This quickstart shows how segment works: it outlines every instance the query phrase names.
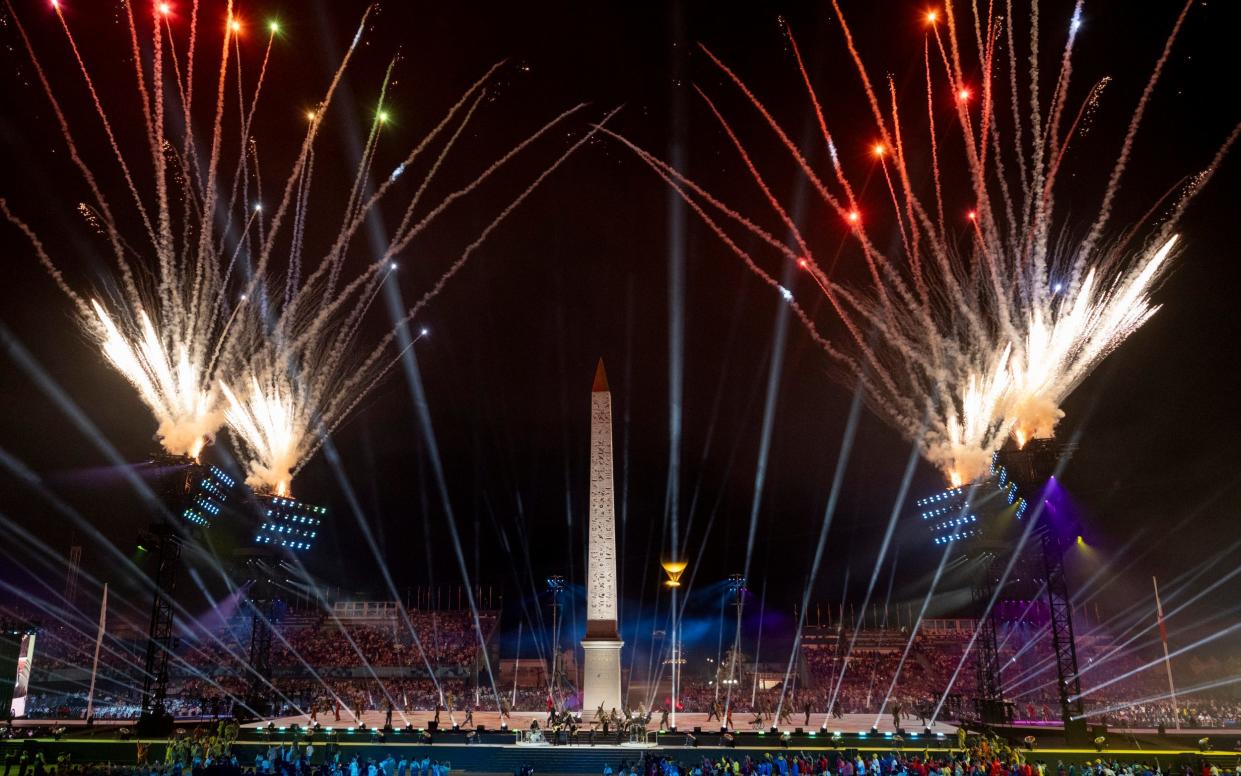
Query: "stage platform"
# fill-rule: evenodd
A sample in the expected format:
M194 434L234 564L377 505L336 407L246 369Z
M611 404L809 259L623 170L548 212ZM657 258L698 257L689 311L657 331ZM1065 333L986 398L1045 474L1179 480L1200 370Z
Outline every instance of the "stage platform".
M832 718L822 713L812 713L807 725L805 713L790 714L785 722L778 724L766 719L761 730L768 734L773 726L779 730L791 732L799 728L807 732L824 730L846 734L868 733L876 726L880 735L895 733L891 714L878 718L873 714L847 714L840 718ZM385 711L367 711L355 714L342 710L338 721L332 712L317 715L317 723L324 728L339 730L354 728L378 729L385 726ZM681 732L698 728L705 732L719 732L722 724L716 719L707 720L707 713L680 713L676 715L677 727ZM428 728L436 715L430 711L394 712L391 725L395 728ZM278 717L246 724L246 728L264 728L271 724L280 729L297 725L304 728L315 725L308 715ZM528 729L534 720L545 728L546 714L540 712L514 711L506 722L509 730ZM501 729L500 713L493 711L476 711L473 716L474 726L483 726L491 732ZM752 723L753 713L734 713L734 732L755 732L759 729ZM464 725L464 712L457 711L451 714L441 711L439 730L451 730L454 724ZM907 734L926 735L923 726L917 718L904 718L901 723ZM937 721L930 733L955 736L957 728L951 724ZM656 712L648 729L658 731L660 716ZM586 714L584 721L588 727L594 712Z

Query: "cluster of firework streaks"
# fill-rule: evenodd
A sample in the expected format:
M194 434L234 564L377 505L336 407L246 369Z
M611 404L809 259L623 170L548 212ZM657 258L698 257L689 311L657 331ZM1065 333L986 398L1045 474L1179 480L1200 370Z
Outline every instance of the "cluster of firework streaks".
M435 202L425 202L432 183L475 114L500 63L471 85L385 179L375 175L374 164L387 114L392 65L385 74L367 140L335 234L320 255L312 255L306 232L315 168L315 148L329 108L374 9L368 7L320 102L306 113L307 130L290 168L272 171L261 162L253 129L273 45L281 33L279 22L269 21L261 65L252 85L244 78L242 40L249 26L228 0L223 17L204 23L196 0L185 19L168 2L151 3L149 29L135 17L135 3L120 2L127 28L149 164L127 158L60 0L51 4L87 90L142 232L140 240L127 240L95 168L80 154L82 129L71 124L20 20L8 0L5 4L56 117L63 140L91 195L79 208L109 244L120 281L94 298L75 292L32 229L0 199L5 216L29 237L38 258L77 308L81 323L112 366L133 384L158 421L158 438L169 453L196 457L224 424L247 455L247 482L260 491L287 495L293 475L395 362L392 331L364 356L357 356L360 335L373 300L413 240L435 220L584 107L580 104L560 113L514 145L465 184ZM490 235L543 181L598 130L593 128L581 134L502 208L397 325L405 326L436 296ZM398 226L380 256L362 260L360 270L350 270L350 247L363 224L380 206L405 195ZM201 32L214 31L215 20L223 27L214 98L201 109L195 102L195 57ZM278 197L268 222L262 195L264 174L277 179ZM212 111L206 138L195 131L195 111ZM145 192L136 171L150 171L152 185ZM409 185L407 171L417 163L422 176Z
M1105 357L1156 312L1150 293L1169 267L1177 239L1174 230L1189 201L1211 177L1241 128L1234 129L1206 168L1185 180L1117 238L1106 243L1113 203L1149 101L1191 3L1183 6L1134 112L1093 222L1075 242L1054 197L1070 141L1085 132L1108 79L1095 83L1067 125L1074 45L1082 25L1083 2L1074 5L1051 98L1045 105L1039 91L1039 6L1031 2L1029 56L1023 64L1014 33L1014 2L970 4L975 62L966 67L965 35L953 2L925 14L924 62L926 102L915 121L905 121L891 77L885 92L874 86L837 1L832 0L877 133L867 154L882 173L899 248L889 254L876 247L867 223L886 219L864 217L858 188L851 179L791 30L785 29L831 165L825 176L806 156L742 79L703 45L701 50L750 104L860 250L869 281L853 288L831 278L726 116L702 89L696 90L727 135L767 206L791 236L783 240L667 163L615 134L666 181L745 264L783 296L812 337L852 379L861 380L876 412L920 445L923 454L956 485L985 473L994 452L1012 438L1016 444L1053 435L1066 398ZM793 294L764 269L736 232L795 263L808 274L848 333L840 344L823 337ZM959 128L959 159L945 163L944 126ZM966 192L967 204L955 207L946 193ZM930 158L923 171L910 157ZM927 145L911 153L915 135ZM949 170L962 170L962 178L947 180Z

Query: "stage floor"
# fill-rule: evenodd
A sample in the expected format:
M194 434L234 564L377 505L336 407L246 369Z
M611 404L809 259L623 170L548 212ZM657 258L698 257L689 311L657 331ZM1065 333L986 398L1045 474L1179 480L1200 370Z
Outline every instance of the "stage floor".
M804 713L791 714L785 723L776 725L779 729L791 731L799 727L808 732L819 729L826 723L827 730L845 733L865 733L875 726L881 734L894 732L891 715L885 715L877 721L874 714L846 714L842 718L830 719L824 713L812 713L808 725ZM339 722L332 712L317 715L317 723L324 727L342 728L357 727L364 723L368 729L381 728L385 725L385 713L381 711L366 711L357 716L342 709ZM718 731L720 723L714 719L707 721L708 713L682 713L676 716L677 729L684 731L699 727L707 731ZM395 727L411 726L425 729L434 718L434 711L394 712L391 723ZM526 729L536 719L541 727L545 725L547 714L538 712L514 711L507 722L510 729ZM250 728L265 727L271 723L280 728L296 724L304 727L314 724L307 715L278 717L244 725ZM475 725L483 725L489 730L497 730L501 727L500 713L493 711L475 711L473 721ZM737 731L755 731L751 713L737 713L732 716ZM465 712L457 711L452 714L441 712L440 729L450 729L454 723L463 725ZM902 725L908 733L923 733L923 727L919 718L902 719ZM937 721L931 732L955 736L957 726ZM659 716L657 712L652 719L650 730L658 730ZM763 729L768 731L773 724L767 719Z

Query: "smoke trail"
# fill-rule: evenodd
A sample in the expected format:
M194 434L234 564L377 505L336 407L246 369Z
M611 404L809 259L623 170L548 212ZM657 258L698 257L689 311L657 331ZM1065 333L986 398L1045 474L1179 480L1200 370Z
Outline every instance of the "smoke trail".
M826 277L821 263L794 228L789 247L690 180L677 161L665 162L610 132L652 168L757 277L786 294L750 252L740 248L708 211L713 210L807 270L850 336L842 345L828 345L807 316L802 323L850 380L866 379L866 399L882 418L921 447L923 455L957 485L984 474L993 453L1005 445L1053 435L1066 398L1096 366L1159 309L1150 299L1153 288L1170 266L1175 229L1186 201L1182 199L1145 247L1128 248L1141 221L1113 246L1094 256L1136 131L1188 9L1186 4L1172 29L1136 109L1095 222L1084 241L1051 243L1052 232L1068 233L1053 196L1067 147L1097 102L1103 81L1090 91L1066 133L1062 131L1083 4L1076 3L1047 107L1039 94L1039 9L1031 4L1029 59L1022 74L1015 45L1012 3L1008 0L1003 15L971 6L978 62L967 62L953 5L943 8L948 40L941 35L939 11L928 12L923 51L934 215L929 214L911 171L894 82L889 81L886 113L848 24L841 20L842 34L881 143L875 147L900 235L899 248L890 257L869 240L865 218L791 29L784 28L835 176L834 194L743 78L701 44L712 64L745 98L845 229L844 235L859 247L870 277L868 289L843 288ZM930 39L933 35L952 96L952 111L961 130L963 166L941 166L942 147L937 136L938 82L931 74ZM761 202L788 226L785 207L773 197L754 154L705 91L697 90L738 153L744 170L758 186ZM952 231L945 222L944 189L970 191L972 209ZM1009 110L997 110L999 94L992 80L998 42L1007 39ZM1183 189L1187 199L1197 195L1241 130L1240 125L1225 141L1209 166ZM965 72L981 71L981 90L968 84ZM862 335L862 321L877 332L874 344ZM1010 185L1009 158L1016 158L1017 185ZM1022 87L1029 87L1028 105L1022 103ZM950 169L964 177L955 186ZM1012 127L1000 126L1011 112Z
M1180 11L1136 106L1115 164L1111 172L1096 219L1092 224L1079 253L1080 260L1085 260L1099 239L1111 213L1112 203L1120 186L1120 179L1127 167L1136 134L1152 94L1158 82L1176 39L1187 15L1193 4L1192 0L1186 0ZM1075 20L1080 14L1080 9L1075 15Z
M224 417L252 457L249 482L276 492L287 491L289 481L331 433L399 360L381 361L398 328L411 320L437 295L502 222L565 161L594 135L595 129L588 130L526 186L485 226L455 261L363 359L352 360L353 339L384 274L393 271L388 259L452 202L473 190L486 178L581 106L574 107L554 118L486 168L480 176L442 201L414 226L398 232L385 251L383 263L375 262L323 303L309 320L294 311L312 302L323 289L324 266L331 266L331 256L305 281L305 285L277 321L275 335L267 333L263 320L251 312L245 327L225 354L225 370L245 376L248 390L237 392L226 382L220 387L229 405Z

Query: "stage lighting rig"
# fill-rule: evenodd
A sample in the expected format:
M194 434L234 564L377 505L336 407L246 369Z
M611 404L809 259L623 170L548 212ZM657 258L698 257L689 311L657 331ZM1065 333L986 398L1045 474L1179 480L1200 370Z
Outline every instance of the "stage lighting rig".
M188 456L175 456L161 453L152 457L151 463L156 469L159 494L169 512L190 525L203 528L208 528L228 501L236 484L234 479L215 464L205 464Z
M154 593L144 664L142 710L137 727L140 736L164 736L172 729L172 720L166 709L169 656L174 648L173 625L173 599L180 568L182 546L195 529L207 529L225 506L236 483L232 477L215 465L202 463L196 458L161 453L153 456L151 463L156 469L157 489L167 518L158 520L140 538L140 547L152 553Z
M270 495L261 495L256 497L259 505L258 512L259 521L256 529L254 542L259 548L282 549L296 553L311 550L316 542L327 514L326 508L309 504L285 497Z
M744 575L737 573L729 575L727 582L727 588L729 593L736 597L740 597L747 591L746 582Z
M915 501L921 520L931 536L933 545L944 545L959 541L965 548L974 548L979 545L990 545L1011 539L1013 526L1024 518L1028 505L1027 501L1019 496L1017 484L1010 477L1006 468L994 460L987 476L977 481L943 491Z

